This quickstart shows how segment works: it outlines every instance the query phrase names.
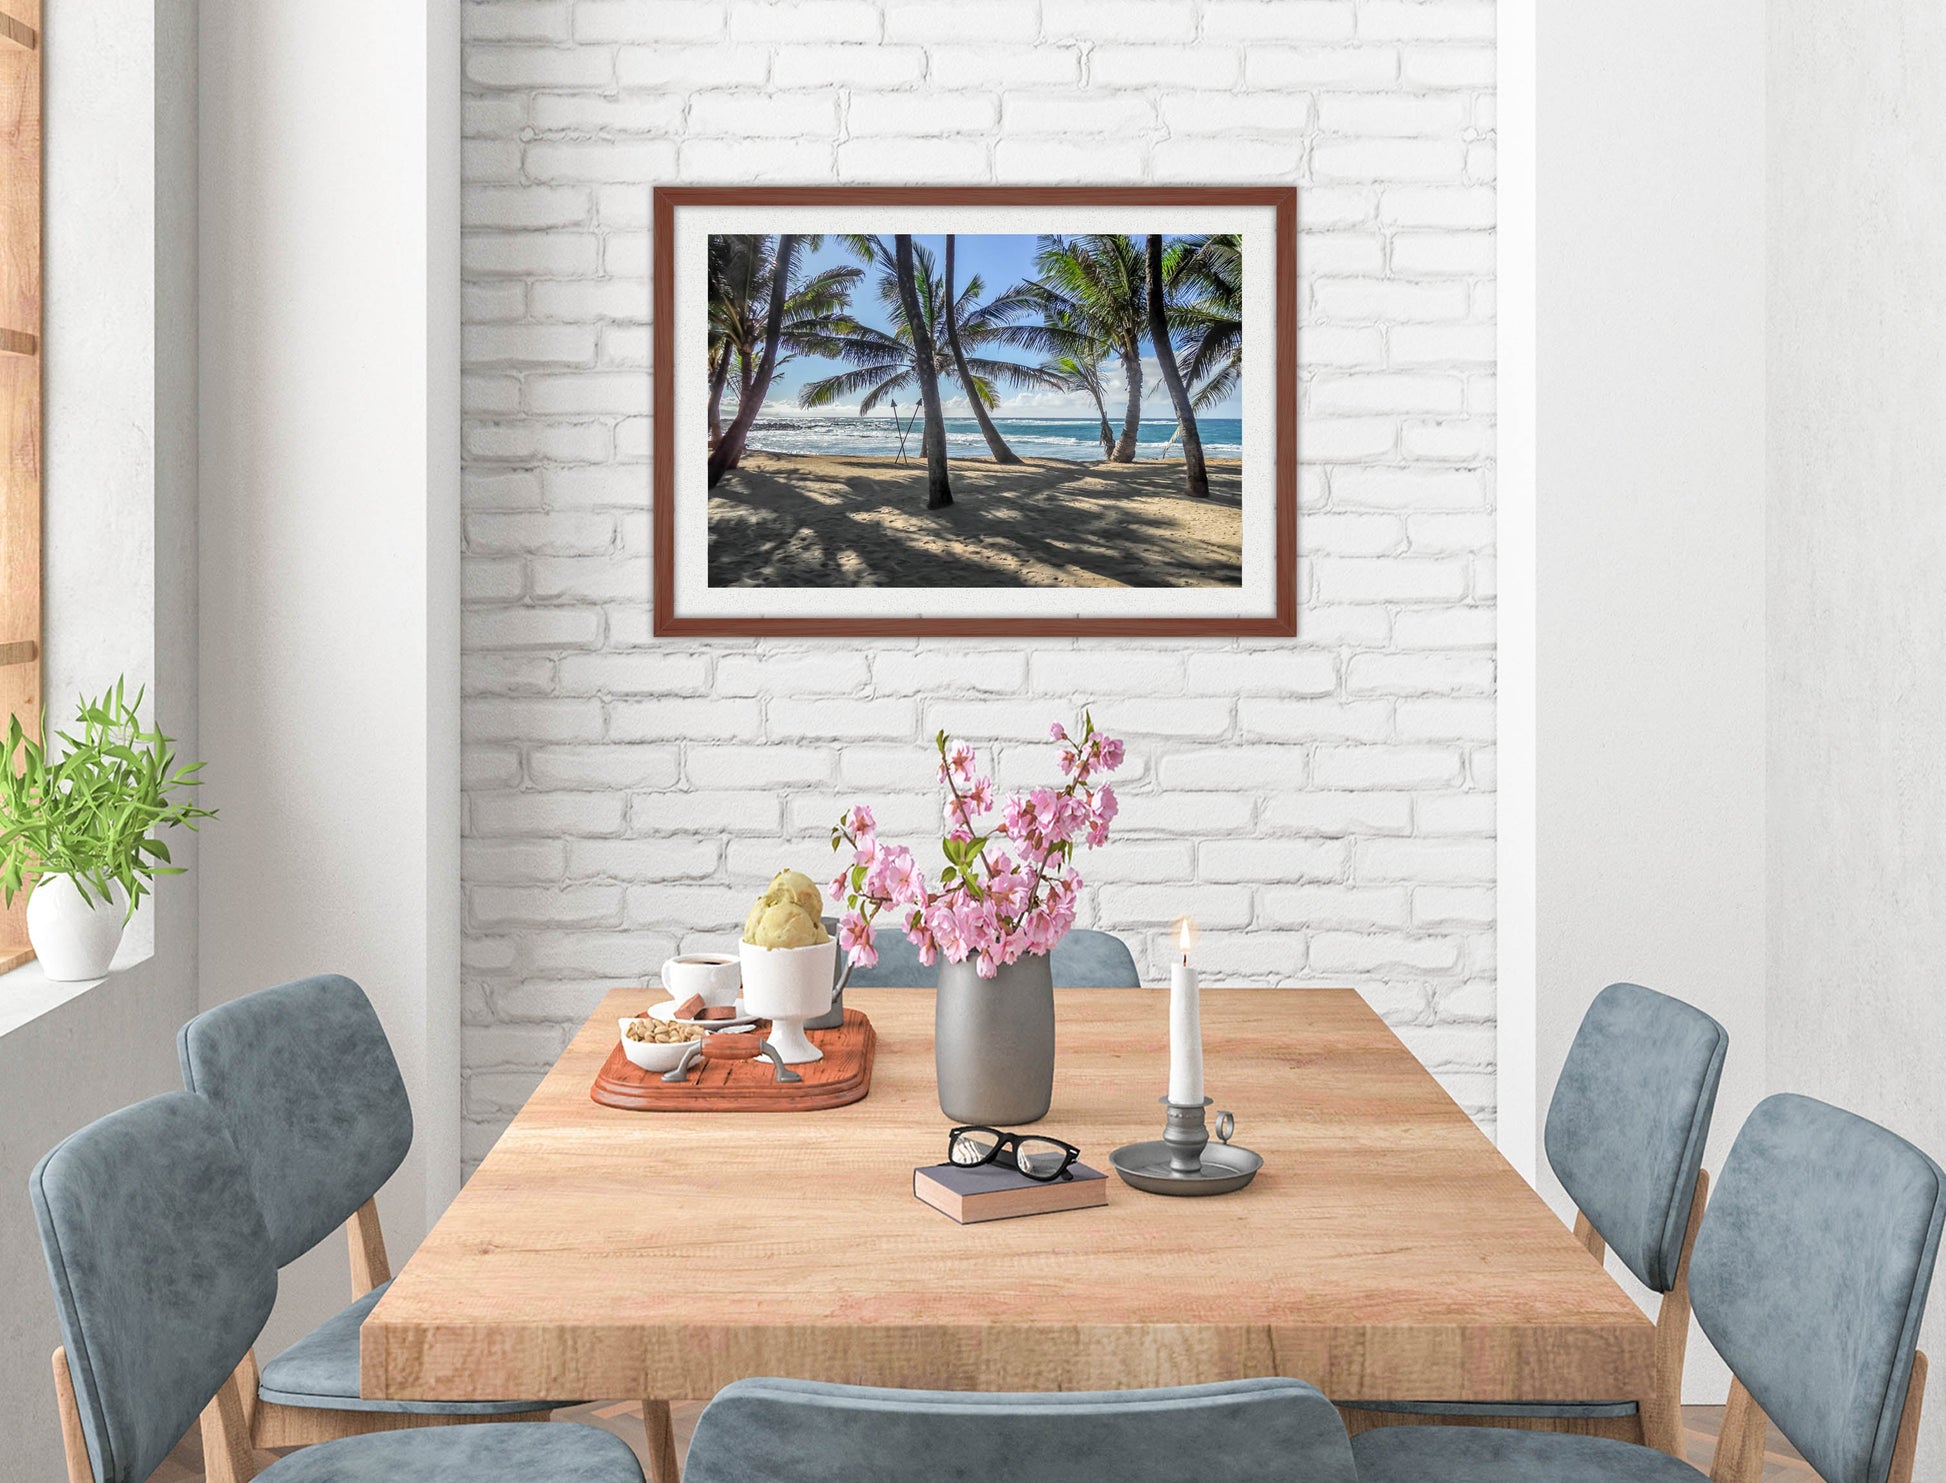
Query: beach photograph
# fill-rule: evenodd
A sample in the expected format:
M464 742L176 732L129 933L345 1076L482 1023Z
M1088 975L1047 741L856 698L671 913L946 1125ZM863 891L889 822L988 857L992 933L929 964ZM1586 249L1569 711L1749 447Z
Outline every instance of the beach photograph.
M707 585L712 588L1237 588L1242 584L1244 405L1243 238L1237 234L710 235L707 239Z

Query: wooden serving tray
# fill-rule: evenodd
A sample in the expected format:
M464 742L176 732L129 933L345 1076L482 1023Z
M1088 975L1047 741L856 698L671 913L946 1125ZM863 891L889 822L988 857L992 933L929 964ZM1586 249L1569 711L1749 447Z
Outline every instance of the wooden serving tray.
M770 1060L702 1060L681 1084L664 1083L661 1073L644 1071L629 1062L618 1042L595 1077L589 1094L595 1103L633 1111L727 1111L782 1112L822 1110L860 1101L869 1094L876 1038L870 1020L860 1010L846 1009L841 1027L806 1032L823 1053L821 1061L792 1067L803 1079L794 1083L778 1083Z

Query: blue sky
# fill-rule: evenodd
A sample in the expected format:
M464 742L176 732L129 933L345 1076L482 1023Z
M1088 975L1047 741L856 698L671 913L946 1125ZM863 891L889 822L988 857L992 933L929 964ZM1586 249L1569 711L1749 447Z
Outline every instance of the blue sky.
M1034 259L1037 239L1030 235L961 235L956 238L955 278L960 291L977 274L983 281L983 302L1019 281L1035 276ZM797 400L800 386L849 368L844 363L803 356L787 360L778 371L766 399L767 414L838 416L855 414L858 397L827 408L801 409ZM1094 405L1087 393L1050 390L1012 390L1002 387L999 407L990 410L995 417L1094 418ZM850 313L861 322L889 332L892 326L878 295L875 269L867 267L866 276L853 289ZM1144 354L1143 417L1173 420L1173 411L1152 354ZM1119 427L1126 403L1126 390L1118 360L1112 357L1101 366L1111 423ZM832 236L816 252L799 254L809 273L840 265L859 265L859 259ZM970 416L970 408L955 384L944 384L946 416ZM1206 411L1210 417L1240 417L1239 399L1234 394ZM915 244L927 247L943 265L944 236L915 235ZM993 359L1036 360L1030 352L999 348L990 353ZM899 396L903 407L916 401L916 390Z

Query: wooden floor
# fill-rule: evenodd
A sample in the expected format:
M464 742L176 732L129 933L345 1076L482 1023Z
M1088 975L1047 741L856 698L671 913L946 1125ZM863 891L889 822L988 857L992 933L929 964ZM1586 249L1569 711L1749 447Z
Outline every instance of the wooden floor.
M638 1402L597 1402L558 1411L554 1419L594 1424L618 1434L642 1456L645 1449ZM1708 1471L1721 1419L1721 1407L1689 1406L1684 1411L1689 1458L1704 1474ZM1816 1474L1773 1428L1764 1474L1764 1483L1820 1483ZM151 1483L203 1483L201 1446L193 1431L154 1475ZM672 1413L679 1454L685 1457L703 1402L674 1403Z

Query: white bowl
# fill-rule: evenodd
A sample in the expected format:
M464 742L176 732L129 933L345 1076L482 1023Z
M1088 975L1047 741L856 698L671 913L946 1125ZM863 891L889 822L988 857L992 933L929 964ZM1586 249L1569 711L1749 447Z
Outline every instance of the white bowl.
M684 1052L692 1042L657 1043L632 1040L626 1034L627 1027L633 1022L632 1018L618 1019L621 1044L627 1059L640 1069L653 1072L666 1072L674 1069Z
M768 949L746 942L740 944L743 981L742 1005L750 1014L767 1019L812 1018L828 1011L833 995L837 944L834 939L821 943L798 948Z

